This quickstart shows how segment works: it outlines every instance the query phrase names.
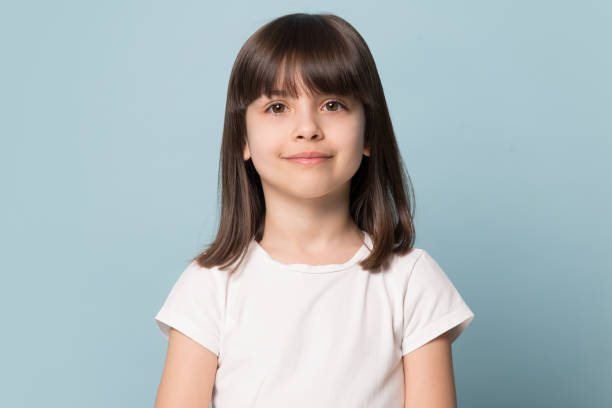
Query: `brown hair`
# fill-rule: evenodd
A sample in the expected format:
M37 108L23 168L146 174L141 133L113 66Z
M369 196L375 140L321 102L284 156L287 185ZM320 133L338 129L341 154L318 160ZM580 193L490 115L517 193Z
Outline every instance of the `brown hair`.
M356 96L364 104L365 122L364 145L370 147L370 156L363 156L361 165L351 180L349 211L356 225L371 235L373 243L372 253L359 263L363 269L374 271L387 264L393 254L405 254L411 250L415 237L413 214L414 193L397 145L382 86L373 57L365 41L352 25L336 15L296 13L279 17L262 26L247 40L238 53L231 72L228 88L219 169L219 180L221 184L221 213L216 237L206 250L193 258L200 266L209 268L219 265L223 271L236 262L241 263L251 240L255 238L258 243L262 239L266 209L260 178L250 159L245 161L242 154L246 141L246 110L249 104L265 93L268 97L282 75L282 89L296 99L299 94L294 74L299 75L305 85L306 92Z

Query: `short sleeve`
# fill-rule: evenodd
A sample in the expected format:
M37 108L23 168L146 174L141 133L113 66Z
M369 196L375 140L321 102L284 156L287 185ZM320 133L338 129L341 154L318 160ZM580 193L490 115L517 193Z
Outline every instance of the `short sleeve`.
M407 354L425 344L449 330L451 342L455 341L473 319L474 315L448 277L436 261L424 249L416 261L408 280L404 300L404 333L402 341L402 355Z
M169 340L170 328L176 329L219 356L224 316L225 273L217 269L208 269L200 266L193 260L179 277L154 319L165 338Z

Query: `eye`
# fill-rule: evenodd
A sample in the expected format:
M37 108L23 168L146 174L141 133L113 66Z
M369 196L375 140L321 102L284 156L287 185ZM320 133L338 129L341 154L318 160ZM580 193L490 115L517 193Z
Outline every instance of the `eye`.
M343 109L346 110L346 107L341 103L338 101L334 100L326 103L325 106L329 108L333 108L335 105L336 109L331 109L330 111L335 112ZM339 108L342 107L342 109Z
M272 112L277 114L283 112L279 112L275 110L275 108L280 107L286 107L284 104L280 103L277 102L270 105L265 111L266 112L270 111L271 107L272 108Z
M337 100L328 101L324 106L328 108L328 111L333 112L337 112L342 110L346 110L346 106ZM265 112L270 112L276 114L284 113L283 108L287 108L284 104L279 102L275 102L268 106Z

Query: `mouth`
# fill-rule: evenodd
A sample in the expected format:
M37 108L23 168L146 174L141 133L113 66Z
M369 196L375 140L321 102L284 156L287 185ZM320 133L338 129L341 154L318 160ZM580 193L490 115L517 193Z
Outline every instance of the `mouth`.
M321 163L327 161L333 157L334 156L321 156L317 157L290 157L285 159L297 164L306 165L312 165Z

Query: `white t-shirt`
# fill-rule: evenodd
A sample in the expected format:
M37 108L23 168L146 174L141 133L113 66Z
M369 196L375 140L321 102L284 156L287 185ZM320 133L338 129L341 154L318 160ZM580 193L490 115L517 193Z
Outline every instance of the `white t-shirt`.
M443 270L425 250L416 248L404 256L395 255L389 267L379 272L368 272L357 264L368 255L372 245L371 236L364 231L365 243L346 263L325 265L283 264L273 259L255 240L251 241L246 258L234 274L214 268L202 268L193 261L182 273L154 319L167 339L171 326L219 356L212 398L213 406L219 408L242 408L247 407L280 408L322 407L329 408L402 408L404 401L404 382L402 357L450 329L453 342L475 317Z

